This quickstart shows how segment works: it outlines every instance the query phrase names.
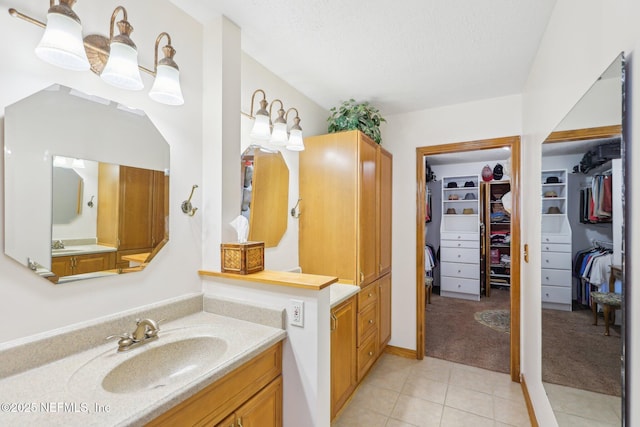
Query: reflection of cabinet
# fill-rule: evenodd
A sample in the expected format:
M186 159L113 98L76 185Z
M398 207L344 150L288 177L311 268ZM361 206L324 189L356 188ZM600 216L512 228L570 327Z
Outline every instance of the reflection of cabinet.
M442 210L441 233L441 296L452 297L473 300L480 300L480 253L479 212L479 179L477 175L466 176L446 177L442 179Z
M61 277L107 270L115 268L115 252L98 253L79 255L52 257L52 272L58 276Z
M567 216L567 207L570 202L566 188L567 180L567 170L544 170L542 174L542 263L541 280L542 286L541 291L542 307L568 311L572 311L572 251L571 247L572 233Z
M331 416L332 420L346 402L357 385L356 364L356 314L357 298L354 296L340 304L331 311Z
M491 181L482 183L482 196L484 212L483 216L484 232L485 286L486 295L490 297L491 286L510 286L511 282L510 270L511 264L511 232L510 215L505 209L502 202L502 196L510 191L510 181Z
M150 422L147 426L188 425L229 426L282 427L282 343L278 343L222 378Z
M121 260L121 256L131 254L143 252L151 252L155 246L163 240L167 234L165 224L168 213L168 179L162 171L157 171L110 164L100 163L98 178L97 243L118 248L116 263L117 268L128 268L128 262Z
M369 284L391 269L391 155L361 132L357 131L348 131L305 138L305 151L300 153L299 180L302 213L299 220L299 261L303 272L335 276L362 286Z

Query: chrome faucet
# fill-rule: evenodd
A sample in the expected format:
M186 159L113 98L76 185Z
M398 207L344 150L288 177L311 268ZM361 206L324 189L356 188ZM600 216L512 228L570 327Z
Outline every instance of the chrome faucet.
M118 343L118 352L126 351L150 341L157 339L159 330L158 322L151 319L146 318L144 319L136 319L136 328L133 333L127 333L116 335L107 336L106 340L115 338L119 338Z
M54 249L63 249L65 248L64 243L62 240L56 240L52 242L51 248Z

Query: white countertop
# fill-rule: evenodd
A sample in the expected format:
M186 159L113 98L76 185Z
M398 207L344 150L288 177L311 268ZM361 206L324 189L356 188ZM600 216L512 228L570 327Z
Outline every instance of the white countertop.
M0 380L0 426L49 425L71 426L126 425L140 425L148 422L285 338L286 334L284 330L205 312L198 312L161 325L158 339L126 352L116 353L117 345L115 340ZM227 346L222 356L206 372L186 383L168 383L164 386L130 393L110 393L101 387L101 378L114 367L144 351L171 342L203 334L218 337L226 340ZM202 357L208 360L206 353Z
M98 253L111 252L115 252L117 249L113 247L95 244L85 244L81 245L67 245L62 249L53 249L51 250L53 258L57 257L89 254Z
M356 294L362 289L356 285L343 284L339 283L335 283L330 286L330 307L332 308Z

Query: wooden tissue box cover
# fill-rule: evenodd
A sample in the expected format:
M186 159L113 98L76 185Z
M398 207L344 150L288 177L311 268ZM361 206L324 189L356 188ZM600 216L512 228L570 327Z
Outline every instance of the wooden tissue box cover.
M223 273L250 274L264 270L264 242L248 242L244 243L221 243L221 270Z

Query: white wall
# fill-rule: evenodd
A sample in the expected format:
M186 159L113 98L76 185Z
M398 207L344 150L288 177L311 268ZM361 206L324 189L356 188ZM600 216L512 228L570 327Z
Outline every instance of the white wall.
M391 345L412 350L416 350L416 280L415 276L416 242L416 147L430 146L456 142L511 136L521 134L521 96L504 97L386 117L388 123L382 128L383 136L383 146L394 155L393 180L393 204L392 221L393 237L392 246L393 260L392 329Z
M640 40L640 29L634 21L640 14L640 4L631 0L613 2L602 0L583 1L579 0L558 0L532 67L523 96L523 153L528 162L523 162L523 195L536 190L540 184L540 144L623 49L632 60ZM553 426L555 421L541 382L540 365L540 226L535 214L541 209L539 199L533 199L523 206L523 224L529 224L523 230L523 242L529 244L530 262L523 264L522 336L524 337L522 353L522 371L526 378L532 400L540 425ZM626 319L627 325L637 325L640 311L640 293L634 291L631 296L632 308ZM631 391L631 400L640 390L640 376L635 365L627 358L630 368L628 380ZM634 354L636 361L640 350L640 328L631 328L631 341L626 343L628 354ZM640 230L628 221L632 251L640 250ZM636 86L626 94L632 97L632 105L637 106L640 101L640 89ZM637 408L627 408L631 417L628 425L636 425L640 416ZM640 152L632 152L630 173L640 165ZM632 146L640 143L640 133L634 132L629 142ZM635 271L632 277L626 277L627 283L637 283L640 271ZM640 79L638 67L633 67L630 77L634 81ZM633 119L633 115L628 111L632 132L637 124ZM636 197L633 203L634 212L640 207L640 201ZM633 187L640 184L637 174L631 180Z
M166 1L138 0L123 0L119 2L78 2L74 8L82 20L85 34L107 34L111 13L118 4L127 8L129 20L135 28L132 37L138 46L140 63L152 68L155 39L160 32L167 30L178 53L175 58L181 69L181 81L186 105L179 107L164 106L149 99L147 93L152 83L151 77L143 73L144 91L132 92L117 89L105 84L91 72L73 72L56 68L39 60L32 52L44 32L41 28L10 16L7 12L7 1L0 8L0 36L9 42L0 44L0 104L2 108L46 87L58 83L145 110L171 148L170 221L171 240L148 269L140 273L82 281L54 286L4 255L0 259L0 324L12 326L0 328L0 343L14 339L103 316L173 297L201 290L201 282L195 273L201 264L201 214L191 218L183 215L179 205L195 183L201 184L202 132L202 33L200 24ZM36 0L26 0L9 5L44 22L48 5ZM200 194L196 194L194 206L200 206ZM4 182L3 161L0 165L0 178ZM4 133L0 131L0 143L4 143ZM4 211L0 215L0 223L4 222ZM4 231L0 230L0 240L4 240ZM3 111L0 124L5 124ZM216 39L207 41L215 45Z
M301 120L300 125L303 130L303 137L327 133L327 119L329 112L310 100L245 53L241 54L241 107L243 112L251 114L251 96L256 89L263 89L267 96L267 101L271 102L275 99L279 99L283 102L285 111L293 106L298 110ZM265 249L265 268L272 270L289 270L298 266L298 220L288 215L287 230L277 247ZM281 150L289 171L289 199L287 212L296 205L299 196L298 183L298 162L299 154L285 149ZM257 142L250 139L249 135L254 121L243 115L241 119L241 153L251 144ZM255 98L253 115L257 110L262 96L259 92ZM293 123L294 111L289 114L289 125ZM238 177L238 191L240 191L240 182ZM273 109L273 118L278 116ZM274 109L280 105L276 103Z

